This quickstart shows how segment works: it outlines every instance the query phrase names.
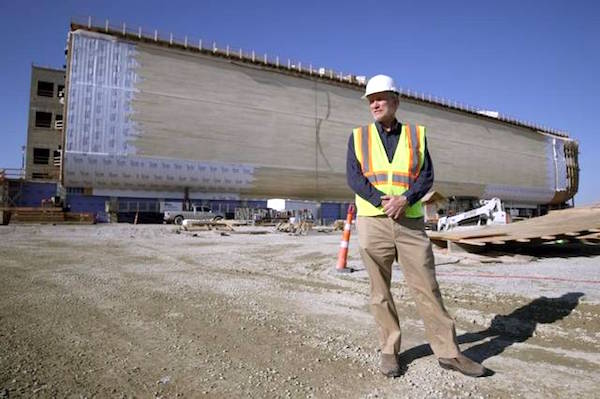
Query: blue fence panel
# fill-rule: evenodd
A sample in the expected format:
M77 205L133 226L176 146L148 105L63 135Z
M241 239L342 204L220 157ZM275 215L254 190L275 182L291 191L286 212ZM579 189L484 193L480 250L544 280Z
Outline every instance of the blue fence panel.
M342 204L338 203L321 203L321 218L325 224L330 223L338 219L340 219L341 209Z
M67 198L67 203L70 212L77 212L94 213L97 222L108 222L108 214L105 212L106 208L105 204L110 198L106 196L93 196L85 195L69 194Z
M232 214L235 212L235 208L240 206L240 201L236 200L208 200L208 206L213 210L222 212L228 214L228 213Z
M246 200L247 206L247 207L252 208L257 208L266 209L267 207L267 201L265 200L248 200L247 202Z
M24 182L20 192L20 196L16 200L16 205L20 207L41 207L43 199L48 199L56 195L57 191L57 187L56 183Z
M153 198L123 197L118 197L118 212L134 212L138 211L143 212L149 212L160 213L160 203L158 199Z

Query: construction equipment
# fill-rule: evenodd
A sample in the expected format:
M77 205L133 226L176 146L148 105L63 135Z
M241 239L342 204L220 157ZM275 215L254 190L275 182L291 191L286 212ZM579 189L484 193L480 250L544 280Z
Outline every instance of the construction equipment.
M490 225L503 225L509 222L507 214L504 210L501 200L498 198L493 198L490 200L481 200L479 201L482 206L457 215L442 217L438 220L437 229L439 231L446 231L457 228L459 226L469 225L473 226Z
M484 250L511 250L517 248L550 248L554 245L562 245L566 243L577 244L596 245L600 244L600 204L591 206L552 211L547 215L505 225L491 226L482 229L444 232L428 232L431 241L438 246L445 247L450 243L454 243L469 251L480 252Z

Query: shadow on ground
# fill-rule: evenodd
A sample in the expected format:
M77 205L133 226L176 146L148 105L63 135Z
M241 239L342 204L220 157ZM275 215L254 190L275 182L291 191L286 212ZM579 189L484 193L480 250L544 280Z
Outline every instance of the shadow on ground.
M476 332L464 334L458 337L459 344L473 343L493 337L489 340L470 347L463 352L467 357L480 362L500 354L507 348L516 343L524 342L532 336L538 324L551 324L568 316L579 304L579 300L584 294L580 292L571 292L556 298L540 297L506 315L496 315L492 320L489 328ZM409 349L400 354L401 363L407 365L415 360L432 354L431 348L427 343Z
M557 242L545 243L541 242L523 243L513 243L501 245L498 249L491 250L489 246L479 246L464 244L455 244L466 252L484 256L491 259L509 255L522 255L533 256L539 258L560 258L583 257L594 257L600 255L600 243L596 242L589 242L575 241L573 242ZM432 239L432 243L436 244L439 248L447 248L447 243L444 241Z
M549 258L554 257L559 258L582 257L592 257L600 255L600 244L588 244L580 242L575 242L571 243L560 243L549 245L528 246L518 247L515 251L520 254L534 256L540 258Z

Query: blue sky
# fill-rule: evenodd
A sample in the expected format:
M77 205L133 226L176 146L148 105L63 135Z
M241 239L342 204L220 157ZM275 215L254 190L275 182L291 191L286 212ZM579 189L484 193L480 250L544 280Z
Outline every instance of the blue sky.
M358 75L391 74L401 87L472 105L564 131L580 143L580 188L575 200L578 205L600 202L600 137L594 118L600 111L600 1L578 1L411 1L228 1L114 1L110 0L24 1L0 0L0 26L1 82L0 107L3 111L0 152L0 167L19 167L21 163L21 146L25 144L31 64L60 67L65 63L64 50L69 24L73 17L87 18L88 14L98 21L108 19L115 25L125 24L151 32L156 29L165 35L172 31L178 37L188 36L223 47L228 44L234 48L255 49L259 55L264 53Z

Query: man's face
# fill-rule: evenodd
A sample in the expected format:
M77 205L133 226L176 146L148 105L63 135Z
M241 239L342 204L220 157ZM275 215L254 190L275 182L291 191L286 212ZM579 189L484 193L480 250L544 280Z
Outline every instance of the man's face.
M373 117L377 122L384 123L389 123L395 118L395 114L398 107L398 96L391 92L373 93L367 97L371 113Z

